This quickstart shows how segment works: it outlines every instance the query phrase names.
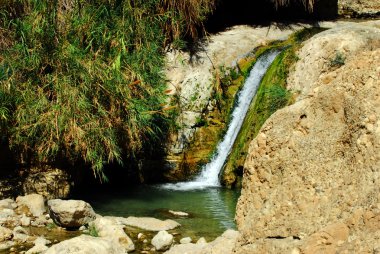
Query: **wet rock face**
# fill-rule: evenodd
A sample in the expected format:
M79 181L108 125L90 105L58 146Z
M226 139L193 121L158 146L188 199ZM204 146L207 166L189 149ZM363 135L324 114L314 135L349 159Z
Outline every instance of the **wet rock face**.
M251 143L248 157L245 163L242 194L238 202L236 218L241 236L234 253L307 253L372 253L379 247L380 235L380 126L380 29L361 25L350 25L324 32L315 36L306 43L299 53L300 58L289 78L289 87L298 91L299 97L293 105L278 111L268 119L255 140ZM337 52L342 52L342 58L337 57Z

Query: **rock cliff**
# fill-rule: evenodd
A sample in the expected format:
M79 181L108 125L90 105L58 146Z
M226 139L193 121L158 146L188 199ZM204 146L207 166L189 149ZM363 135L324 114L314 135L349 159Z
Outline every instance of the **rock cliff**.
M373 16L373 17L380 14L380 4L378 0L364 0L366 1L358 0L339 0L338 3L338 11L340 15L343 15L357 17L369 17Z
M251 143L248 157L245 164L242 194L238 202L236 218L241 235L235 248L236 253L380 253L380 81L380 22L372 22L367 24L342 26L321 33L306 42L298 54L300 59L288 79L288 87L298 93L297 101L292 105L276 112L264 125L256 139Z
M206 163L216 145L225 126L223 119L225 118L216 105L214 97L216 86L215 76L223 75L221 70L236 66L237 61L245 56L255 48L274 40L284 40L292 33L302 28L302 25L292 25L285 28L280 28L276 26L255 28L247 26L236 26L226 31L210 36L195 56L185 52L173 51L168 53L167 60L166 74L168 81L171 100L177 100L179 115L177 119L178 130L172 133L166 146L167 153L166 162L166 167L170 169L166 179L173 180L185 180L180 175L186 175L186 171L193 175L197 170L200 164ZM211 120L207 128L200 128L199 123L206 113ZM190 145L194 145L194 149L188 149Z

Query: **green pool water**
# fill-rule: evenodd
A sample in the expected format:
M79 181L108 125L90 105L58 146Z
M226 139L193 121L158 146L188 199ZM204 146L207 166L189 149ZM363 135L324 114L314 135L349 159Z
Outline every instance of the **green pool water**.
M160 219L173 219L182 225L177 231L184 236L189 236L195 239L202 237L211 240L220 235L227 229L236 229L234 220L235 210L238 197L240 193L239 191L220 188L210 188L201 190L183 191L175 191L162 189L156 186L148 186L142 185L120 191L99 191L98 193L82 194L79 198L89 202L97 213L103 215L128 217L129 216L145 216L154 217ZM168 212L168 210L173 210L186 212L190 214L189 218L181 218L175 217Z

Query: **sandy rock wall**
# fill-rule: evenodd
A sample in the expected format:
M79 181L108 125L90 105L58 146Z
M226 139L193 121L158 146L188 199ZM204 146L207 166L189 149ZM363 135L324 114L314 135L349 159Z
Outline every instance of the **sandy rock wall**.
M300 60L289 77L289 87L299 92L299 96L295 104L278 111L265 123L256 139L251 143L248 157L245 164L242 194L238 202L236 218L241 236L235 249L236 253L378 253L380 249L380 83L380 29L362 25L350 25L332 29L317 35L308 41L299 53ZM342 52L343 59L335 61L337 51Z
M368 17L375 16L380 14L380 2L377 0L338 0L338 11L340 15L354 16Z

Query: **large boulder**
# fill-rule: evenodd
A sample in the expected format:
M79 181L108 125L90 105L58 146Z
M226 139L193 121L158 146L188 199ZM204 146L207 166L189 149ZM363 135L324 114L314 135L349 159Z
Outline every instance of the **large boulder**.
M130 238L125 232L124 230L124 226L119 224L114 220L110 218L97 216L99 217L94 220L94 221L90 223L90 226L94 227L99 237L103 237L109 239L113 239L118 242L119 242L120 245L124 247L127 252L129 251L133 251L135 248L134 244Z
M70 176L65 171L58 169L47 169L42 171L37 169L31 169L31 172L25 179L22 186L25 194L33 193L37 193L43 195L47 199L66 198L70 193L71 187Z
M156 249L157 250L164 250L170 247L173 242L173 235L170 234L166 231L159 231L153 238L151 241L151 243Z
M64 241L50 247L44 254L103 254L119 254L126 253L123 247L117 242L104 238L88 236L89 235L83 235Z
M234 253L375 253L379 250L380 232L380 85L380 29L359 25L350 25L324 32L311 38L298 53L299 60L289 78L289 86L300 93L294 104L278 111L267 120L257 137L251 144L244 168L243 189L237 206L236 219L241 236Z
M18 206L17 209L18 213L23 213L30 214L35 217L38 217L44 214L46 210L44 197L42 195L36 194L29 194L31 195L20 196L16 198L16 202Z
M62 227L67 228L78 228L96 219L96 215L91 205L86 202L79 200L67 200L55 199L48 201L48 208L50 216L56 224Z

